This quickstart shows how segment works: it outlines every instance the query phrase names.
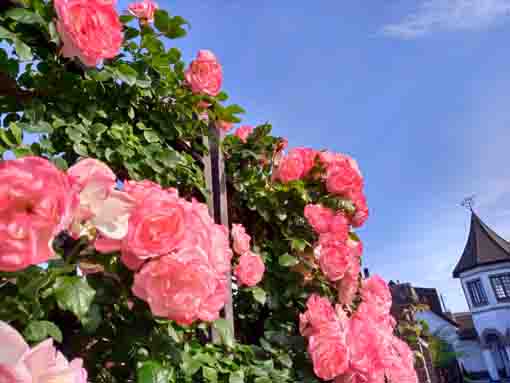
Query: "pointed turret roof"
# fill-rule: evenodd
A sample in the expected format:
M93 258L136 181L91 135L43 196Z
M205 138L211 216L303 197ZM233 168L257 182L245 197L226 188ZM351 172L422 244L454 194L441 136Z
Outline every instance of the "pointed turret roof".
M461 273L479 266L492 264L502 262L510 262L510 244L491 229L472 211L469 236L464 250L462 255L453 272L453 277L458 278Z

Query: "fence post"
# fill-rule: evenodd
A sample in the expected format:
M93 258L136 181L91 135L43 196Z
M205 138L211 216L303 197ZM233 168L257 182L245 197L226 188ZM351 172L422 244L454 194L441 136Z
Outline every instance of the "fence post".
M208 194L208 200L209 212L214 219L215 223L223 225L229 229L228 205L225 166L223 155L220 146L221 141L224 137L224 133L217 129L214 124L209 124L209 135L205 139L205 143L208 149L209 153L204 159L204 172ZM224 318L229 322L231 333L234 334L234 320L232 298L232 285L228 282L228 297L224 309ZM212 328L212 338L214 342L219 342L219 334ZM228 278L231 279L230 272Z

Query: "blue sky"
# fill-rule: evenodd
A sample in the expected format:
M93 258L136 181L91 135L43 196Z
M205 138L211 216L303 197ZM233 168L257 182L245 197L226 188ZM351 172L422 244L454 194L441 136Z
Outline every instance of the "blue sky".
M477 212L487 223L506 238L510 238L510 170L506 162L510 138L510 52L508 48L510 0L450 0L308 1L160 0L160 6L189 20L192 26L190 37L175 42L189 62L198 49L212 49L224 67L224 87L232 99L247 109L244 123L272 122L275 134L289 137L291 146L309 146L347 152L357 159L366 178L366 190L372 217L360 232L365 244L364 261L371 271L389 279L411 282L419 286L436 287L444 294L447 305L456 312L467 308L458 281L452 279L451 272L463 249L467 235L470 214L458 205L465 196L477 194ZM119 6L125 9L127 1L121 0Z

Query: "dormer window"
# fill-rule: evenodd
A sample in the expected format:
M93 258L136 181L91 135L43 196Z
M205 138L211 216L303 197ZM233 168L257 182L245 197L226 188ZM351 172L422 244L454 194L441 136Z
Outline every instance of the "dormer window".
M491 283L496 297L498 301L510 301L510 273L501 274L490 276Z
M478 279L467 282L467 286L471 300L473 306L476 307L483 306L488 304L488 300L486 295L482 284L480 279Z

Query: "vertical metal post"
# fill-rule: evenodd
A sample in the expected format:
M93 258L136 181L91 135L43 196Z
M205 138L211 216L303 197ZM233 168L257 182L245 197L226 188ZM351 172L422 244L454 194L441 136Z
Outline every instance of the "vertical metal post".
M228 205L225 166L223 155L220 146L221 141L225 133L219 131L214 124L209 124L209 136L205 138L205 143L210 153L204 159L204 171L208 192L208 201L209 211L214 220L217 224L221 224L229 228ZM232 286L230 282L228 285L228 297L224 309L223 317L229 322L232 334L234 334L234 320L232 298ZM212 336L214 342L219 342L219 336L213 328Z

